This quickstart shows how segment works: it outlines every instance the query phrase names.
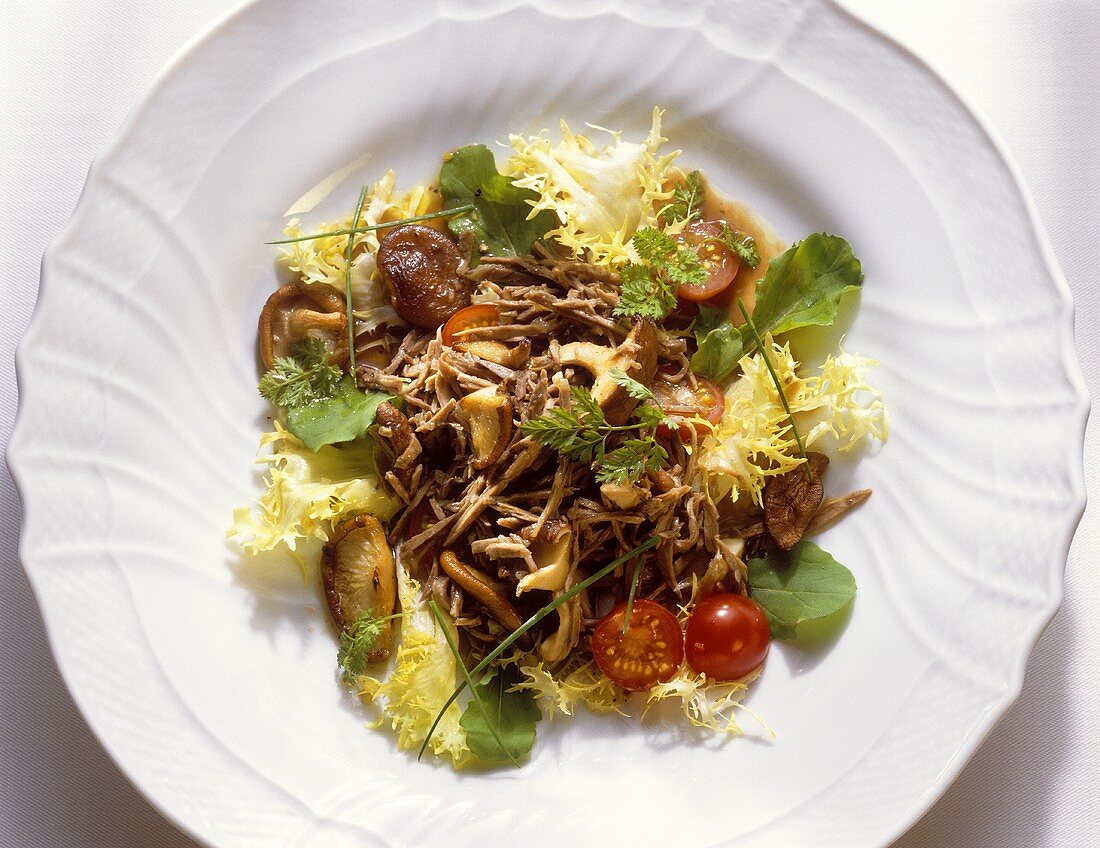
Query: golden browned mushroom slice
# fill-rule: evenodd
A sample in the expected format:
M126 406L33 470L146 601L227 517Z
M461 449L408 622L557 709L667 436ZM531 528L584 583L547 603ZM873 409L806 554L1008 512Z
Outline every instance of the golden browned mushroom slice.
M513 369L521 368L529 360L531 346L530 341L526 339L513 347L496 340L457 341L453 344L454 349L471 354L476 357Z
M378 618L392 615L396 597L396 576L394 559L382 525L374 516L359 515L339 523L323 550L321 560L321 573L326 598L334 623L345 633L365 610ZM366 657L369 663L381 662L389 657L392 641L392 621L386 621L374 646Z
M567 525L563 525L553 539L546 541L534 541L530 548L537 570L523 576L519 581L517 587L517 594L534 589L556 592L563 589L572 565L573 541L573 532Z
M444 550L439 557L439 562L442 569L457 585L482 604L489 613L503 626L510 631L516 630L523 624L523 620L513 605L492 583L489 578L476 569L461 562L452 550Z
M463 398L459 404L470 432L472 449L474 454L473 467L480 470L489 467L498 460L509 443L513 432L513 405L508 397L499 393L493 385L475 391Z
M280 288L269 297L259 317L259 351L265 368L272 369L275 358L289 355L292 344L310 337L320 338L328 347L333 363L342 367L348 358L347 322L345 301L334 289L325 284L291 283Z
M377 265L381 279L397 313L405 320L418 327L434 330L460 309L469 305L474 286L472 282L459 273L464 257L455 240L436 229L420 225L406 225L392 229L381 241L377 254Z
M651 322L636 318L632 329L622 344L614 348L590 342L574 342L561 346L559 354L561 364L581 366L591 373L594 379L591 393L611 425L625 424L638 402L612 378L611 372L618 370L647 386L653 380L656 369L658 353L658 340L655 327Z
M620 509L631 509L643 501L648 495L647 491L627 481L622 482L610 482L600 485L600 493L605 502Z
M809 523L820 505L823 497L822 475L830 461L821 453L809 453L807 457L810 473L809 478L803 465L785 474L770 477L763 491L764 526L780 550L789 551L801 540Z
M553 663L563 660L569 653L577 642L579 637L581 624L580 605L580 596L575 596L556 608L556 612L558 616L558 628L553 634L542 641L538 647L540 657L547 663ZM561 595L560 591L553 594L555 599Z

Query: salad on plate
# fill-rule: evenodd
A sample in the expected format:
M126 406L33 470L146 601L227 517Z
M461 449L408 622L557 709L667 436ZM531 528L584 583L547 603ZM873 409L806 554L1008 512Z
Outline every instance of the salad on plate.
M392 170L364 189L346 219L310 227L292 218L277 243L286 283L270 295L258 319L259 391L273 406L271 430L260 437L266 489L255 505L237 510L229 534L246 555L282 550L323 593L337 638L337 671L395 735L398 747L447 758L455 766L522 762L534 745L539 719L576 710L641 716L663 701L682 707L683 721L712 732L739 735L741 701L765 662L771 642L841 618L856 594L853 574L810 539L865 501L871 491L827 492L829 457L888 436L888 412L866 376L875 362L841 347L814 363L799 361L797 329L834 325L842 299L859 292L864 273L847 240L813 232L788 248L750 210L714 191L701 171L684 168L661 134L661 112L654 109L650 134L636 142L603 128L510 136L505 156L477 143L444 154L437 179L399 192Z

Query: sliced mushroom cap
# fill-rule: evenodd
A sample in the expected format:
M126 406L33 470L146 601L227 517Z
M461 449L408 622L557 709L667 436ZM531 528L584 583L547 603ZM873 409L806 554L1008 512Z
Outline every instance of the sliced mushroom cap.
M529 360L531 347L530 341L526 339L518 344L511 346L499 341L493 340L458 341L452 345L455 349L485 360L513 369L521 368Z
M292 344L311 337L320 338L328 347L333 363L342 367L348 358L347 320L345 300L331 287L322 283L309 284L291 283L280 288L269 297L260 315L258 328L260 356L265 368L272 369L275 358L290 355Z
M636 506L644 500L648 493L643 489L628 482L610 482L600 485L600 494L607 503L621 509L630 509Z
M716 543L716 551L707 564L705 571L698 579L693 591L693 600L698 601L720 591L735 590L746 583L746 567L742 558L745 550L745 540L738 538L717 538Z
M452 238L436 229L420 225L406 225L392 229L381 241L377 254L377 266L383 283L396 311L403 319L416 326L434 330L460 309L470 304L474 284L459 272L463 262L463 255L458 245Z
M808 453L809 476L804 465L784 474L771 477L765 486L763 494L764 526L780 550L789 551L800 541L823 498L822 475L830 461L821 453Z
M537 540L530 544L530 548L537 570L522 577L518 582L517 595L530 590L542 590L556 592L563 589L572 566L573 542L573 531L564 525L552 540Z
M558 627L554 634L540 642L538 650L540 656L546 663L554 663L564 659L576 644L579 638L581 625L580 602L580 596L575 596L556 608L558 619ZM555 599L562 593L554 593Z
M374 516L359 515L342 522L335 528L331 538L322 550L321 565L322 580L329 609L335 625L345 633L365 610L379 618L393 614L396 597L396 576L394 559L383 527ZM367 656L369 662L381 662L388 658L392 643L392 622L388 621L383 624L379 638Z
M506 395L500 394L495 386L488 386L465 396L459 403L470 433L474 459L471 465L476 469L488 468L498 460L511 440L513 429L513 404Z
M639 402L612 378L611 371L620 371L645 385L652 382L656 370L658 354L658 339L655 327L651 322L636 318L634 324L624 342L614 348L589 342L574 342L561 346L559 354L561 363L581 366L591 373L594 379L591 393L611 425L620 425L625 423Z

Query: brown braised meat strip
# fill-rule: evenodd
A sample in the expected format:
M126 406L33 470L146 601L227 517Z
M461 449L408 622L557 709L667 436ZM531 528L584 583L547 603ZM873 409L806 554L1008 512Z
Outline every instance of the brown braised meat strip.
M586 264L545 256L538 258L487 259L462 275L471 290L496 307L497 321L466 328L446 346L436 328L444 316L413 291L399 295L432 315L412 328L372 342L394 353L389 366L359 368L360 383L399 392L405 403L403 412L386 403L378 409L378 432L386 447L381 462L385 477L406 505L393 522L390 541L399 547L401 561L454 618L474 659L487 653L522 620L608 562L656 534L661 542L644 556L638 594L675 608L697 593L746 590L743 529L761 521L759 510L730 515L712 501L697 463L699 437L694 428L669 434L663 443L669 456L661 470L616 484L599 484L589 462L573 462L531 440L520 427L555 407L570 408L571 386L586 385L612 425L630 421L637 403L609 375L619 370L648 386L660 370L664 381L692 380L684 333L614 316L620 281L615 273ZM537 650L547 662L587 651L588 638L600 617L627 594L634 568L623 567L562 606L531 633ZM413 277L392 266L387 272L392 286ZM431 284L455 271L447 253L445 272L426 274ZM607 439L610 452L631 434L615 432ZM817 504L803 520L801 500L797 510L800 536ZM406 244L399 228L382 243Z

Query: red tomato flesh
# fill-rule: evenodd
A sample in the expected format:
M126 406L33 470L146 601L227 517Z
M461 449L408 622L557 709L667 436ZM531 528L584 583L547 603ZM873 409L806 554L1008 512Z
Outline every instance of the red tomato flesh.
M709 678L720 681L737 680L760 666L766 657L770 646L770 632L766 616L762 608L749 597L731 593L720 593L704 599L695 605L688 618L686 628L686 657L691 668Z
M499 323L499 311L491 302L464 307L453 314L446 322L443 327L441 338L443 344L449 346L453 344L458 333L475 328L492 326Z
M698 417L711 424L716 425L720 422L725 410L724 394L714 382L696 374L696 386L693 390L686 380L674 384L660 370L656 375L651 387L662 410L669 416L688 418ZM705 435L710 429L701 421L686 421L679 424L679 433L682 440L690 439L692 426L701 435ZM662 424L658 429L658 436L667 439L672 433Z
M677 291L677 297L685 300L697 302L708 300L724 291L733 281L740 267L740 260L738 256L723 245L718 239L722 232L722 221L696 221L687 225L676 240L695 249L708 275L706 281L699 285L681 285Z
M661 682L666 682L675 675L684 658L683 634L678 620L671 611L652 601L635 599L625 635L623 629L627 606L625 602L615 607L596 627L591 642L594 659L603 673L623 689L634 691L648 689Z

